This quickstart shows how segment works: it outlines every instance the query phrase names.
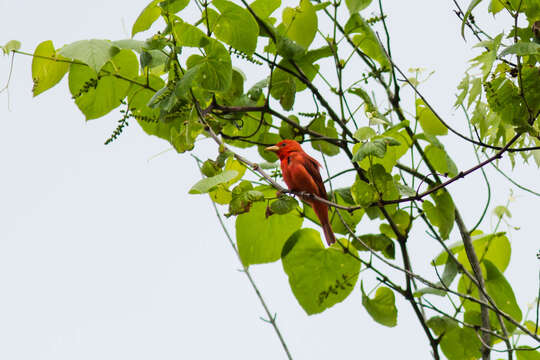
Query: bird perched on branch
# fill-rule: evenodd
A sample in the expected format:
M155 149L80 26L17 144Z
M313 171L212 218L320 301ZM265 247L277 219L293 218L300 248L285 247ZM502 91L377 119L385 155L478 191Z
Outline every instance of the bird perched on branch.
M290 190L294 191L310 193L322 198L327 199L327 195L319 170L321 166L319 162L307 154L301 147L299 143L293 140L283 140L277 144L266 148L265 150L275 152L279 157L284 180ZM315 199L305 197L302 199L310 204L321 223L327 243L330 245L336 241L335 236L333 232L329 221L327 205Z

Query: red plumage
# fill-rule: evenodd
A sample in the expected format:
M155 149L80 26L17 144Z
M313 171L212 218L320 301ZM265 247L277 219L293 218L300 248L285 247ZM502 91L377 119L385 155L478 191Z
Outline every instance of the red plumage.
M293 140L284 140L273 146L266 148L266 150L275 152L279 157L284 180L290 190L295 191L301 191L313 194L325 199L327 195L319 170L321 166L319 162L304 152L299 143ZM322 202L308 198L303 199L310 204L321 223L327 243L330 245L336 241L336 239L330 224L328 214L328 206Z

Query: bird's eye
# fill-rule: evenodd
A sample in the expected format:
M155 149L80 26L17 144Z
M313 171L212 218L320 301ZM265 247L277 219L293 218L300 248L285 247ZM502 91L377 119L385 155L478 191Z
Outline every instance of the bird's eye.
M287 144L283 143L279 146L283 147L286 146L286 145Z

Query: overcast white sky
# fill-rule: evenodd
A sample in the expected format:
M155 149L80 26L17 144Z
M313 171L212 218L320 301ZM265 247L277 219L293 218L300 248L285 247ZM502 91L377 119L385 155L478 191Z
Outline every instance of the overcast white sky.
M0 318L0 359L203 359L219 357L241 359L279 359L285 356L271 327L258 318L264 314L220 228L206 197L186 194L200 176L191 156L171 152L152 158L169 147L164 141L146 136L136 123L132 123L119 140L108 146L102 144L115 128L119 113L86 123L71 99L65 82L32 100L30 58L16 56L9 92L0 94ZM406 353L417 359L430 359L428 344L408 304L399 299L398 328L390 329L374 323L363 308L358 288L345 302L319 315L308 317L293 298L280 263L252 267L252 273L276 317L295 359L401 358ZM422 67L437 71L425 88L427 96L452 123L463 125L461 116L451 111L456 86L471 55L470 46L459 37L459 24L451 9L451 1L392 1L387 4L394 57L403 68ZM0 44L16 38L22 42L22 49L31 53L40 41L52 39L57 47L77 40L95 38L121 39L128 38L132 24L147 2L143 0L123 1L27 1L0 0ZM510 234L513 247L512 260L506 274L514 284L521 307L533 301L538 285L537 247L538 199L515 189L516 201L511 206L513 224L521 229ZM486 195L478 173L450 187L468 225L475 223ZM440 251L430 238L418 230L409 242L417 270L428 269L427 262ZM511 185L488 168L493 184L493 206L506 203ZM448 138L445 144L460 144L451 151L458 166L467 167L475 162L468 144ZM512 174L524 184L535 188L539 174L535 165L526 166ZM10 59L0 57L0 86L6 83ZM213 143L203 141L197 155L214 156ZM346 163L333 163L332 169L345 168Z

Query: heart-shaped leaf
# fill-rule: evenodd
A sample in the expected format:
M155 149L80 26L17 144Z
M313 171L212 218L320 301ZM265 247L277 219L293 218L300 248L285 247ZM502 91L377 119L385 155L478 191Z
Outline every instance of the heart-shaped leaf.
M349 254L345 252L340 244L335 243L329 248L324 248L319 232L312 229L302 229L297 231L288 239L283 248L282 259L284 270L288 275L291 288L296 298L305 311L310 315L321 312L344 300L352 291L356 283L360 269L360 262L350 255L356 255L356 251L352 246L348 247ZM342 242L343 246L347 248L347 244Z

